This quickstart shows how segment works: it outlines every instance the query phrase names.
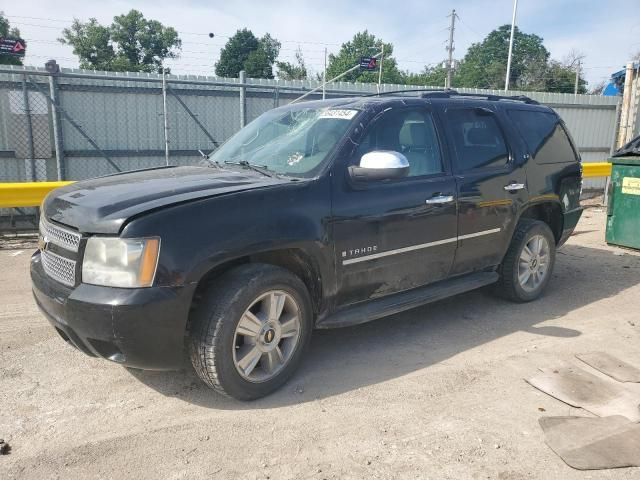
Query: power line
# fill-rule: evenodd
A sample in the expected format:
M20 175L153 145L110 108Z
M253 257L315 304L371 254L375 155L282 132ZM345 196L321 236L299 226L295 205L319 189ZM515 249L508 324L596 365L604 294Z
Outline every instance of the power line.
M183 53L190 54L201 54L206 55L212 53L205 50L192 50L180 49L179 59L189 58L194 59L202 58L203 59L209 58L208 56L202 57L187 55L183 55ZM417 59L397 58L396 61L403 63L417 63L429 67L433 67L440 64L440 62L431 62L425 59ZM303 49L304 61L315 60L321 62L325 59L321 56L309 56L308 53L324 53L324 50L311 50ZM581 70L612 69L619 69L621 65L595 65L591 66L581 66ZM281 55L278 58L285 59L295 59L295 53L299 50L296 48L281 48L280 52L294 52ZM54 45L58 45L61 43L55 40L36 39L28 37L24 39L29 43L42 43ZM225 45L218 43L208 43L204 45L210 45L218 47L222 47ZM475 66L471 68L481 69L481 66ZM33 56L29 51L29 55Z
M8 18L21 18L34 20L49 21L72 24L75 20L70 20L54 19L42 17L19 16L13 15L4 15ZM279 39L278 41L282 43L295 43L328 46L330 45L335 46L341 46L342 44L338 43L309 41L303 40L283 40ZM16 22L12 22L17 25L53 29L59 29L59 26L45 25L22 22ZM209 36L209 32L193 32L180 30L176 30L178 34L204 36ZM216 33L215 36L222 38L230 38L234 35L228 35Z
M477 36L481 38L483 38L483 35L478 32L474 29L469 26L458 14L457 17L459 21L468 29Z
M337 43L316 42L297 40L280 40L284 43L295 43L299 46L295 48L284 47L279 50L283 53L279 56L280 61L295 60L294 54L289 52L295 52L300 48L303 52L307 66L321 70L324 58L308 54L324 53L324 50L310 49L299 45L342 45ZM199 57L199 54L207 55L208 51L193 49L181 49L178 58L172 60L177 63L175 68L182 68L193 64L184 64L180 60L203 60L210 61L214 54L212 51L211 56ZM39 17L6 15L10 18L18 18L72 24L71 20L54 19ZM186 39L182 41L183 46L202 45L209 47L224 47L223 43L201 42ZM436 65L440 62L431 62L426 60L412 59L395 59L400 63L410 63L421 64L428 68ZM581 66L581 71L594 71L600 69L620 69L620 65ZM452 25L449 29L452 35L455 27L455 18L461 21L466 27L477 35L482 36L474 30L456 13L452 20ZM18 22L13 22L19 25L32 26L38 28L55 29L59 30L61 26L57 26ZM26 38L27 42L57 45L58 41L33 38ZM209 34L207 33L178 31L182 34L200 36ZM452 53L455 47L452 37L450 44L452 49L450 61L447 65L453 67L453 58ZM48 58L51 56L35 55L27 52L28 58ZM78 62L78 58L62 57L58 59ZM553 75L543 75L537 78L558 78ZM228 36L220 34L215 35L221 38L229 38ZM474 68L483 69L482 65ZM183 53L190 54L196 55L183 55ZM449 43L446 48L449 49Z

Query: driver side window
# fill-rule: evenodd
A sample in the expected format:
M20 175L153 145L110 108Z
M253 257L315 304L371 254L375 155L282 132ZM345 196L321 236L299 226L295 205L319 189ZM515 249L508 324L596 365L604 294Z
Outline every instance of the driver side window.
M408 160L410 167L409 176L421 176L442 173L443 169L440 149L433 119L430 113L421 109L402 109L388 112L369 129L359 146L356 155L358 162L365 153L377 150L392 150L403 154Z

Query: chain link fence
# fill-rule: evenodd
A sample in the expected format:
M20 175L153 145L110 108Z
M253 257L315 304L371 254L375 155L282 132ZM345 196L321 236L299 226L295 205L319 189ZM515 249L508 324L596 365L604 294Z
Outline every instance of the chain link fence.
M83 71L66 69L54 75L38 68L0 68L0 182L79 180L126 171L165 165L192 165L202 161L202 154L213 151L245 124L271 108L286 104L319 85L316 81L288 81L187 76ZM609 154L616 128L616 98L581 95L525 92L528 96L554 107L569 125L587 162L601 160ZM36 209L0 210L0 230L26 228L33 228L37 221ZM333 83L325 92L327 98L377 93L376 84ZM411 89L416 87L397 85L382 85L382 91ZM500 94L504 92L481 90L461 90L481 94ZM305 100L322 99L323 93L317 90Z
M49 123L50 108L45 97L26 81L25 75L17 88L0 90L0 111L2 111L3 127L0 133L0 138L3 145L7 145L8 149L1 152L3 168L3 174L0 181L40 181L48 179L47 167L52 157L52 148Z

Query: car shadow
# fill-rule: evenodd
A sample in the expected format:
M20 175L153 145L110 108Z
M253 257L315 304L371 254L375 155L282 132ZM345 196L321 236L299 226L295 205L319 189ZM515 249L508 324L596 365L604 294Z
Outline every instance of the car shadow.
M314 332L309 350L300 368L284 387L268 397L252 402L240 402L226 398L212 391L199 380L190 367L178 372L156 372L128 370L142 383L164 395L209 408L224 409L248 409L273 408L322 399L382 382L434 365L465 351L519 331L529 332L537 335L558 337L568 342L582 333L564 320L562 325L538 325L564 316L573 310L614 295L640 282L640 257L630 253L566 244L558 253L554 275L544 296L537 301L524 304L513 303L487 294L488 289L471 292L358 326L332 330L319 330Z

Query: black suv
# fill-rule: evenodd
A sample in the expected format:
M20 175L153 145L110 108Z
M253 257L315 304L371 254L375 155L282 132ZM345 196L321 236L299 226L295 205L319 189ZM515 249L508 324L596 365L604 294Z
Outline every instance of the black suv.
M43 203L40 246L30 262L35 301L64 340L88 354L140 369L180 369L186 350L199 377L217 391L242 400L261 398L284 383L300 363L313 329L351 326L490 284L507 299L524 302L539 298L551 278L556 249L572 232L580 216L581 161L565 126L554 111L525 97L482 97L444 91L315 101L286 106L262 114L213 153L204 166L156 168L79 182L52 192Z

